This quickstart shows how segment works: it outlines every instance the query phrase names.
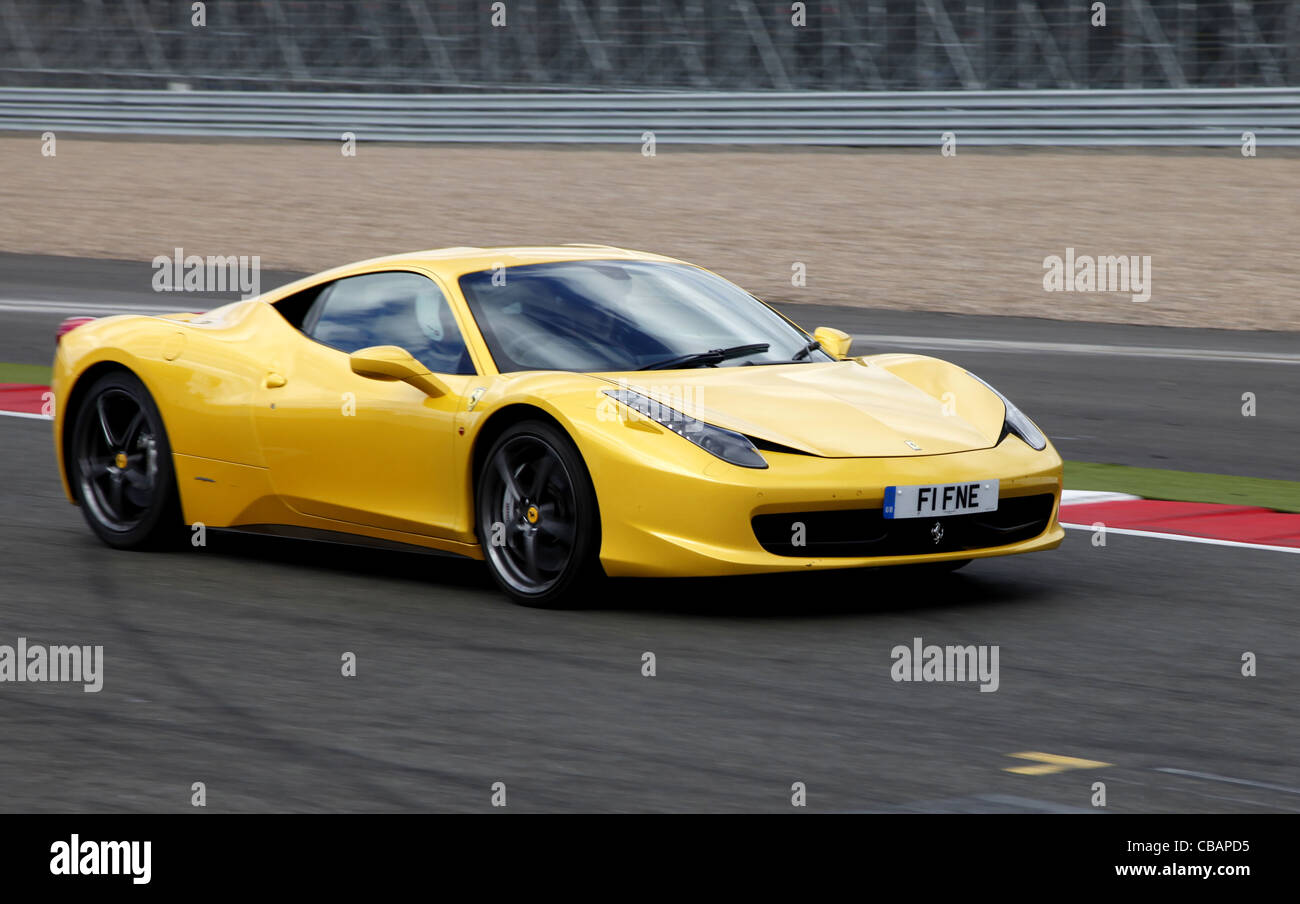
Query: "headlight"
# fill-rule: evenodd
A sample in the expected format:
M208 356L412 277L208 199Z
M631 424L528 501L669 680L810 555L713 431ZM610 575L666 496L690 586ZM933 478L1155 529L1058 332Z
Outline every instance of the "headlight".
M1004 404L1006 408L1004 430L1016 435L1035 450L1043 450L1047 443L1046 437L1023 412L1000 392L985 381L967 370L966 374L979 381L998 396Z
M759 469L767 468L768 464L748 438L741 434L700 421L655 400L628 389L605 390L605 394L646 418L652 420L698 446L716 457L738 466Z

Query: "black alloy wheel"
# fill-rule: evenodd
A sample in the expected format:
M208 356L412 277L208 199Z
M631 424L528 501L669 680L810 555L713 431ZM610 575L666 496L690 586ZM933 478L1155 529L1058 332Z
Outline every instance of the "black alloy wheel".
M178 537L182 523L169 442L157 406L140 380L130 373L114 372L97 380L72 415L73 431L69 460L69 481L90 527L107 545L123 549L168 545Z
M525 605L543 607L576 603L600 576L598 557L600 538L598 507L590 478L575 446L560 430L542 421L526 421L510 427L495 441L484 460L477 485L477 525L486 560L494 579L512 598Z

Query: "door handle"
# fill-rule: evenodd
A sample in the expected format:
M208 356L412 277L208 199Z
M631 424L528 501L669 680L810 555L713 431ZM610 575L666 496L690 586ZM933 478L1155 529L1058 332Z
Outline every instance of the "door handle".
M278 388L286 385L287 379L282 375L275 372L268 372L265 378L265 386L268 388Z

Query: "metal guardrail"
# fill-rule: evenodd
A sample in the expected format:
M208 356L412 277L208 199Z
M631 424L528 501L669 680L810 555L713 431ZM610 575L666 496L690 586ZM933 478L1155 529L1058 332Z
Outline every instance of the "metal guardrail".
M573 93L567 94L390 94L42 89L0 88L0 130L178 136L339 140L345 131L362 141L636 144L651 130L657 143L755 145L936 146L943 132L954 132L961 146L1240 146L1243 131L1253 132L1260 146L1300 146L1300 88L1065 91L918 92Z

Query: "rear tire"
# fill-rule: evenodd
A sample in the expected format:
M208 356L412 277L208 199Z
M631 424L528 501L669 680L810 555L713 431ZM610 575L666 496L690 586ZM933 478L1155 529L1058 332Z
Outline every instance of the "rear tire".
M95 381L72 416L72 437L68 462L68 480L90 528L105 544L118 549L160 548L173 545L181 535L182 520L171 450L159 410L143 383L127 370L108 374Z
M528 420L511 426L490 446L476 484L476 522L487 565L497 585L515 601L526 606L548 608L579 605L591 594L604 576L599 563L600 527L598 504L586 466L572 441L561 430L542 420Z

